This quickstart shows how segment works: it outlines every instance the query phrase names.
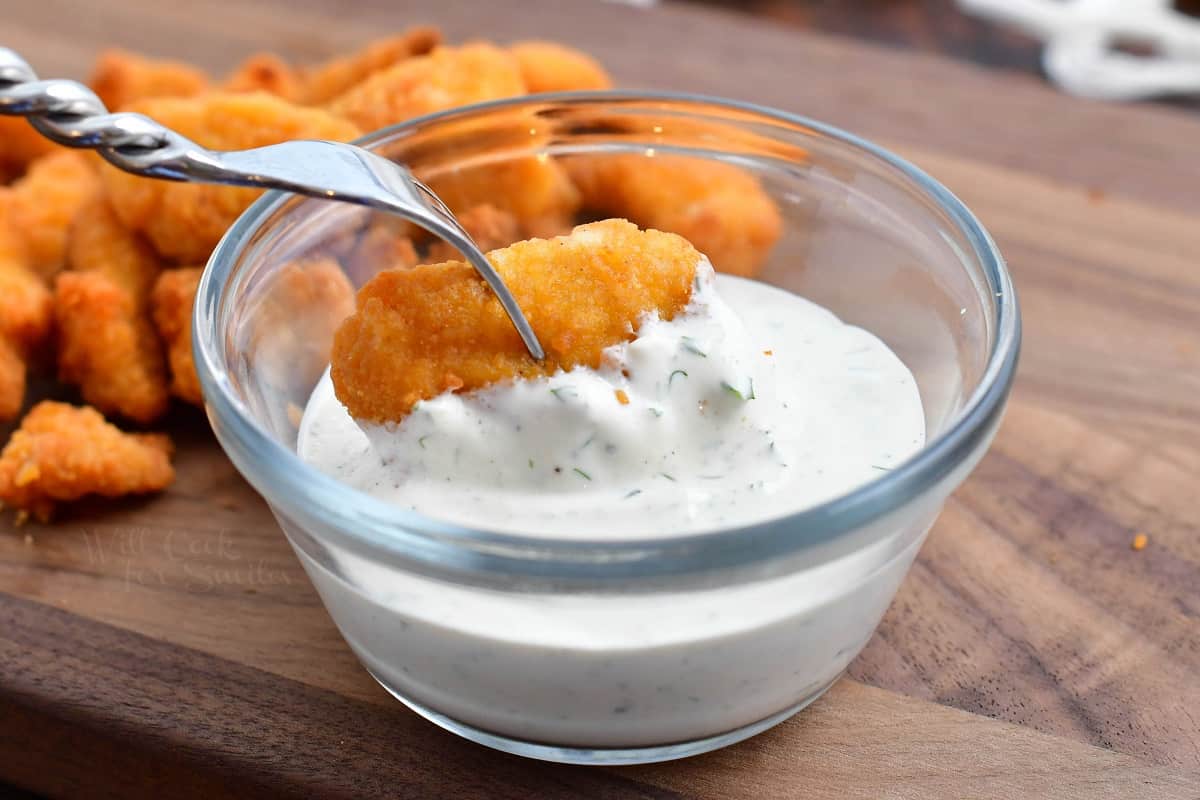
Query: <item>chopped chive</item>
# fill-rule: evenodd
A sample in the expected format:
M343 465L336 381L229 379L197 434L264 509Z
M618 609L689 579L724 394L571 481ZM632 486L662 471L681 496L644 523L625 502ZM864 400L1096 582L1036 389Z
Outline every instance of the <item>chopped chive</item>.
M663 416L664 412L662 409L655 407L650 407L649 410L655 417L659 417Z
M431 435L425 435L418 438L418 443L421 449L425 449L425 440Z
M673 482L677 482L676 478L669 474L664 472L658 473L663 477Z
M576 394L572 386L561 386L550 389L550 392L560 401L565 402L565 397L574 397Z
M673 381L676 375L682 375L686 378L688 374L685 370L679 369L672 372L669 377L668 382L668 389L673 383Z
M722 387L731 394L741 400L749 400L756 399L753 386L752 377L749 381L748 389L745 393L731 384L725 381L720 382Z
M694 278L694 289L697 291L701 290L702 286L702 282L699 274L696 274Z
M593 442L595 438L595 434L593 434L578 448L577 453L585 449Z
M707 358L707 354L701 350L692 337L688 336L681 337L681 340L683 349L704 358Z
M634 489L624 495L623 499L628 499L637 495L640 494L642 490L638 489Z
M580 476L589 481L592 480L591 476L580 468L574 468L573 471Z
M534 461L532 458L528 459L528 465L530 469L534 469Z
M873 464L871 468L882 471L891 471L892 468Z

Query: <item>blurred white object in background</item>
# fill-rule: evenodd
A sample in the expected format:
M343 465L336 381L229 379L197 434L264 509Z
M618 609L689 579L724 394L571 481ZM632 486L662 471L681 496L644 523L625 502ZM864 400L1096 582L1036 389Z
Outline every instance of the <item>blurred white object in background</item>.
M1171 0L957 0L964 12L1013 25L1046 42L1042 62L1049 77L1062 89L1077 95L1099 99L1124 100L1166 95L1200 94L1200 23L1173 8ZM1143 56L1121 51L1117 45L1132 45L1149 53Z

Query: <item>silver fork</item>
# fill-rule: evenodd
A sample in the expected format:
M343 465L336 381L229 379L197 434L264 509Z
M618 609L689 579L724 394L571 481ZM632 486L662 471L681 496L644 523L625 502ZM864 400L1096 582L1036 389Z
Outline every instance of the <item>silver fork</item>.
M67 80L39 80L32 68L14 51L0 46L0 114L26 117L39 134L68 147L94 149L112 165L134 174L175 181L223 184L273 189L365 206L401 216L450 243L461 252L495 293L532 357L541 360L545 353L523 313L505 283L445 204L405 167L355 145L325 141L293 141L245 151L213 151L204 148L146 116L132 113L110 113L101 100L83 84Z

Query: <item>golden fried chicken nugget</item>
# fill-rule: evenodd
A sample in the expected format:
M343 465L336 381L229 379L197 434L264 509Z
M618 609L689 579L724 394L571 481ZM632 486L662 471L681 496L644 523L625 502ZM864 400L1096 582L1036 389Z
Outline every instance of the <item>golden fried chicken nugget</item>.
M354 246L347 259L349 273L359 281L364 281L380 270L386 268L413 266L421 260L411 238L406 234L411 231L409 224L401 220L384 218L370 223Z
M161 269L160 261L145 241L122 225L102 194L80 211L68 242L71 271L61 274L56 281L54 301L58 343L58 364L60 380L79 386L85 400L107 414L115 413L142 423L152 422L166 412L168 401L167 379L163 353L150 318L149 294Z
M485 252L506 247L520 238L520 227L515 216L488 204L483 204L473 207L457 215L458 220L479 248ZM448 243L439 239L430 244L425 262L436 263L461 259L461 253Z
M307 395L328 366L334 331L354 310L354 288L336 260L329 258L315 258L295 261L282 267L263 296L255 315L254 336L250 348L268 379L292 396Z
M18 414L24 401L28 360L46 339L51 329L52 305L49 292L40 278L17 261L6 260L0 254L0 422L11 420Z
M370 76L331 101L329 108L333 113L350 119L365 131L371 131L421 115L470 103L525 94L526 90L516 59L505 51L487 43L475 43L456 47L439 47L428 55L409 58Z
M113 497L162 490L172 482L175 473L169 461L173 447L168 437L162 434L128 434L111 425L95 409L44 400L29 412L0 454L0 501L25 513L31 513L43 521L48 520L56 503L74 500L92 494Z
M8 211L12 198L11 189L0 189L0 421L10 420L18 414L24 400L28 359L32 357L47 338L51 330L52 310L50 294L41 278L27 267L27 247L25 242L8 223Z
M144 308L112 279L101 273L65 272L57 280L55 290L55 315L59 337L59 376L65 383L79 384L84 400L98 408L147 424L161 417L167 407L167 385L160 344Z
M192 97L207 91L209 87L208 77L200 70L180 61L151 59L123 50L111 49L100 53L88 83L110 110L125 110L129 104L143 99L166 97Z
M532 40L514 43L508 50L517 58L521 72L529 92L536 93L581 90L600 90L612 87L612 80L604 69L595 59L583 52L552 42Z
M26 242L28 265L44 278L49 278L63 268L69 228L78 210L99 191L99 179L91 162L82 152L62 150L39 159L31 164L25 176L11 186L12 196L7 212L9 223Z
M426 178L426 182L457 215L485 203L516 216L525 235L541 239L570 232L581 205L581 196L562 167L550 157L530 156L443 172Z
M160 260L145 239L128 228L121 222L108 198L102 192L91 198L79 211L70 230L67 251L67 263L70 269L77 272L96 272L104 274L129 294L142 297L148 294L162 268Z
M26 387L27 366L23 357L8 340L0 336L0 422L6 422L16 417L23 403Z
M260 190L236 187L175 183L134 176L104 164L101 175L115 210L125 225L147 236L157 253L172 262L185 265L205 262L227 227L259 196ZM147 114L203 146L218 149L249 149L293 139L320 139L350 141L361 133L353 123L323 110L298 107L264 92L240 94L216 93L188 99L165 98L132 103L130 110Z
M397 35L372 42L360 50L346 57L332 59L320 65L300 70L303 87L301 102L314 105L324 104L376 73L409 58L428 54L441 43L441 34L437 28L428 26L415 26Z
M223 86L224 91L236 93L263 91L292 102L301 102L304 91L303 82L298 72L280 57L272 53L258 53L247 58L228 76Z
M199 406L204 404L192 352L192 315L197 289L204 268L194 267L166 270L159 276L151 295L152 316L156 328L166 348L171 376L170 393L186 401Z
M0 184L5 184L23 174L32 161L55 150L59 147L38 133L24 118L0 116Z
M604 348L633 338L643 314L652 310L669 320L689 302L700 254L681 236L652 230L642 231L625 220L607 220L577 227L568 237L521 242L488 255L522 307L547 354L541 363L532 359L493 293L471 267L459 261L381 272L358 292L356 312L335 332L331 375L338 399L360 420L382 423L400 421L417 402L449 390L468 391L513 378L533 378L582 365L599 367Z
M48 289L38 276L18 262L0 259L0 335L22 353L29 353L43 342L50 331L51 314Z
M782 220L777 206L752 174L735 166L710 160L683 156L620 154L564 159L565 167L582 194L584 208L600 216L621 215L640 225L678 233L689 240L708 257L717 271L750 277L758 272L782 231Z

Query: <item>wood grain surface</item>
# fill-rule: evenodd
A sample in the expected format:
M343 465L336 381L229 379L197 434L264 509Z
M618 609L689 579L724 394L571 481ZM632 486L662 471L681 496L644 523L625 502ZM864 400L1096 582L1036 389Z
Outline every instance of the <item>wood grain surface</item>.
M1195 512L1200 473L1200 121L1177 109L1101 105L1062 97L1032 79L760 25L735 16L670 6L648 12L582 0L525 2L522 12L459 0L357 3L353 14L335 14L333 0L217 0L204 15L149 0L90 5L43 0L6 10L2 42L21 51L46 75L83 75L97 48L110 43L190 59L216 69L264 46L304 58L321 56L413 21L438 21L452 38L549 36L585 47L610 65L622 83L730 95L811 115L880 139L942 179L982 217L1011 263L1026 318L1026 345L1010 412L991 453L950 502L877 634L841 684L804 714L742 745L678 764L607 770L556 767L499 755L443 734L385 697L344 646L265 507L219 453L198 411L177 411L179 484L158 500L85 504L53 526L0 527L0 778L56 796L125 797L322 796L613 797L1200 797L1200 531ZM1145 551L1129 548L1139 531L1150 537Z

